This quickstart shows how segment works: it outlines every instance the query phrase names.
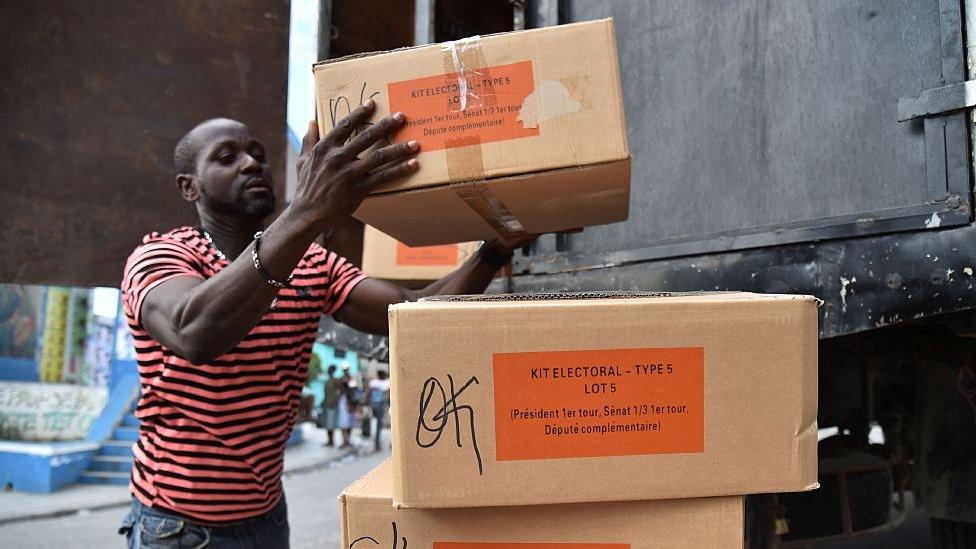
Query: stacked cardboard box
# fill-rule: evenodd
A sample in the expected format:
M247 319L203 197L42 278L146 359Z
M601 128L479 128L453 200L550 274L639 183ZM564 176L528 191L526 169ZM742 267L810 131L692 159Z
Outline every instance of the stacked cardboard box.
M804 296L733 293L670 295L611 293L451 297L393 306L390 310L393 448L392 464L351 487L343 496L343 531L348 544L365 536L391 536L391 523L414 544L450 549L451 543L478 543L480 547L562 543L643 547L735 547L742 543L742 498L744 494L808 490L817 487L817 300Z
M343 548L372 547L455 549L613 549L662 547L719 548L742 546L744 494L806 490L817 486L817 301L811 297L738 293L650 295L596 293L453 297L390 307L393 459L348 488L341 497ZM328 62L315 66L318 121L327 131L359 102L375 98L378 116L403 110L409 123L393 140L420 140L420 170L409 178L381 188L364 202L355 216L408 245L421 246L563 230L625 220L627 216L630 167L612 20L496 35Z
M411 247L366 224L363 235L363 249L362 270L366 275L376 278L394 281L409 287L419 287L443 277L456 270L473 254L477 251L478 243L474 242L417 247Z
M732 497L536 506L444 509L419 509L397 508L393 505L393 464L387 460L379 467L346 489L340 497L343 547L347 549L383 548L482 549L625 549L645 547L676 549L730 548L742 544L743 505L740 497Z
M629 205L630 162L613 24L609 19L555 27L477 37L457 41L326 61L314 67L318 126L328 132L360 103L372 98L377 105L373 121L398 110L407 116L407 125L392 138L396 143L414 139L420 143L419 170L407 178L379 188L356 211L355 217L412 247L482 240L520 234L540 234L627 220Z

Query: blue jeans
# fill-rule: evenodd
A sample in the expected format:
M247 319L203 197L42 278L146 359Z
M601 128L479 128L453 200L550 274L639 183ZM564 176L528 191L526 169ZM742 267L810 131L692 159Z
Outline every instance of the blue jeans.
M387 405L372 405L371 407L373 415L376 420L375 441L375 448L378 452L381 448L381 434L387 410Z
M133 498L132 508L120 525L119 534L126 536L128 549L184 549L207 548L221 549L225 548L244 549L289 549L289 527L287 519L287 506L283 494L281 500L273 509L263 515L226 526L217 527L200 525L172 513L148 507Z

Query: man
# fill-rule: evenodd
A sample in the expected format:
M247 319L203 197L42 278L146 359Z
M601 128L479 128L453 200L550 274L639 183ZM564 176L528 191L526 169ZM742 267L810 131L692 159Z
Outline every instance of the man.
M310 123L298 162L298 182L294 201L267 227L264 219L274 211L276 201L265 149L247 126L228 119L212 119L193 128L175 147L176 185L183 198L196 206L200 226L149 234L127 260L122 285L124 310L134 338L142 388L137 414L141 421L130 485L134 506L120 528L132 547L288 547L287 512L281 484L284 445L296 421L301 392L320 316L325 314L362 331L387 334L387 306L433 294L481 293L515 248L529 241L491 242L455 272L417 292L365 277L353 264L313 243L317 236L343 224L376 186L416 172L418 142L398 143L366 151L404 126L405 116L398 112L353 135L371 116L376 106L371 100L351 113L320 141L316 123Z
M386 370L378 370L376 378L371 380L368 387L368 400L373 416L376 420L375 442L374 447L376 452L381 451L381 433L386 413L389 407L389 400L390 382Z
M327 437L327 441L326 446L333 447L335 443L334 436L334 432L337 427L338 403L339 394L338 381L335 377L336 367L334 364L328 367L327 372L328 377L324 385L324 396L322 404L323 416L324 414L323 422Z

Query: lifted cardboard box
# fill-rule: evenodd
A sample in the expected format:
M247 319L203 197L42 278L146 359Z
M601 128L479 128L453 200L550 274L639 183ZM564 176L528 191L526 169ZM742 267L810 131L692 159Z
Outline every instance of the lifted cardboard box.
M420 247L410 247L366 224L363 235L363 272L371 277L395 281L409 287L418 287L439 279L458 269L478 248L478 242L470 242Z
M386 462L344 490L340 498L343 547L349 549L395 548L474 549L725 549L743 546L743 501L741 497L581 504L571 505L423 510L393 508L391 462ZM524 481L546 483L545 478Z
M457 297L395 305L389 309L396 503L405 507L424 508L538 504L701 497L806 490L817 484L817 299L805 296L722 293L645 295L598 293Z
M325 61L314 67L318 123L325 133L356 106L371 97L378 105L374 120L400 110L407 115L408 125L393 137L395 141L417 140L421 143L420 170L407 179L379 189L357 209L356 217L409 245L418 246L490 239L500 235L550 232L626 220L628 214L630 164L613 22L604 20L470 38L458 41Z

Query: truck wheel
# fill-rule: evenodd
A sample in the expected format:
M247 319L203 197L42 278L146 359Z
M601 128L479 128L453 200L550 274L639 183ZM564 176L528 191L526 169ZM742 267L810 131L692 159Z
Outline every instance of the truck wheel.
M838 487L837 475L825 475L820 477L821 488L810 492L780 494L779 500L784 510L790 532L781 536L784 542L801 540L841 534L843 530L841 503ZM883 525L887 522L890 514L892 491L892 479L890 471L886 469L880 469L847 474L848 493L850 503L852 528L854 532L868 529Z
M976 548L976 524L936 518L931 518L931 527L934 545L936 549L969 549Z
M852 516L852 527L855 532L884 525L889 520L892 502L893 484L890 470L880 470L848 475L848 489L850 496Z
M773 538L773 527L769 510L771 495L750 495L745 498L745 549L770 549Z

